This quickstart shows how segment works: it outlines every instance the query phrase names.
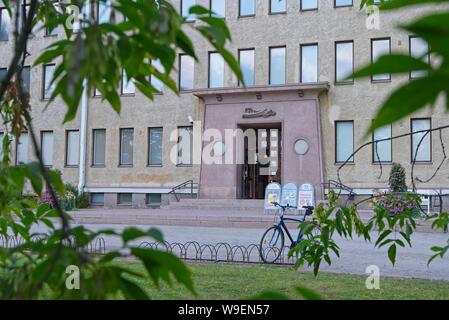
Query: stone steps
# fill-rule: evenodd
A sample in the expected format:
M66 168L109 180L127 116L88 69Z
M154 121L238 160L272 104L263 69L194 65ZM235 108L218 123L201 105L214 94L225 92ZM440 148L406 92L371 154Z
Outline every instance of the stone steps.
M221 199L180 199L180 202L174 201L170 201L170 204L163 207L163 209L185 209L198 210L217 209L237 211L251 211L252 213L263 212L264 201L262 200Z

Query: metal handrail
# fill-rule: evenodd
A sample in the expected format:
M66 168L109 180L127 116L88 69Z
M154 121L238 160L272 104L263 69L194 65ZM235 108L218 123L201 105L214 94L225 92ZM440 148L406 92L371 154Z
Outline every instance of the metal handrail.
M189 186L190 186L190 193L192 200L194 197L194 193L193 191L194 187L198 185L198 183L196 183L192 180L188 180L172 188L172 190L167 194L173 194L178 202L181 200L176 192L177 190L184 189Z
M346 191L350 194L348 194L347 203L349 199L352 199L357 195L352 188L339 182L331 179L327 181L329 182L322 183L323 188L324 190L327 186L328 189L339 189L339 194L340 194L342 190ZM323 195L325 192L324 191L323 189Z

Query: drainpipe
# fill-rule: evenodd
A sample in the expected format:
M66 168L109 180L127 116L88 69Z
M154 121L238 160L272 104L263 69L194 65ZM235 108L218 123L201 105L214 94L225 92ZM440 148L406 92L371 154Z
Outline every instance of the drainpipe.
M79 157L79 169L78 192L80 193L84 192L85 183L86 179L86 159L87 141L88 119L88 105L89 99L87 87L87 81L88 80L84 79L83 84L83 90L81 102L81 117L80 134ZM87 1L85 4L85 13L87 13L88 19L90 21L92 16L91 11L91 1ZM87 21L82 24L87 25Z

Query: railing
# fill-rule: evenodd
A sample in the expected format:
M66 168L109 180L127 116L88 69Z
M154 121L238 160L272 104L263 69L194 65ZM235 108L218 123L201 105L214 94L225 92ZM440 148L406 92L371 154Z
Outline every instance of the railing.
M188 181L182 183L172 188L172 190L167 194L173 194L175 197L177 202L179 202L180 199L178 194L177 191L188 188L190 189L190 195L193 200L194 196L194 188L198 186L198 183L196 183L192 180L188 180Z
M322 183L323 189L323 194L325 194L325 189L333 190L337 189L340 196L342 191L345 191L349 194L346 200L346 204L349 200L353 200L356 195L357 195L352 188L337 181L330 179L332 180L328 180L328 182Z

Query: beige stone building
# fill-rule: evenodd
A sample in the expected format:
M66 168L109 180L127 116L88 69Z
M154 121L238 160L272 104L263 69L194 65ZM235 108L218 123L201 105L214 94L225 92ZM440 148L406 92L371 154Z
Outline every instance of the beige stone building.
M346 80L350 73L386 52L401 52L426 58L427 45L420 39L399 30L394 26L439 8L435 6L394 11L368 16L366 11L359 9L360 0L175 0L175 5L185 14L187 7L195 3L208 7L224 17L232 33L232 41L229 48L240 61L249 88L242 88L230 70L198 34L186 27L193 40L200 62L195 62L179 53L175 77L182 90L179 96L164 87L152 102L135 89L131 82L123 81L121 90L122 112L119 116L98 96L89 97L86 115L80 112L75 120L63 125L62 121L66 108L60 100L53 101L47 108L48 81L54 66L31 68L28 78L35 128L39 132L46 165L61 170L65 180L81 187L91 194L92 204L110 206L120 205L147 206L166 201L172 188L189 180L195 182L193 192L204 198L255 199L262 198L264 188L269 181L302 183L310 182L315 186L318 198L323 195L323 183L337 179L337 169L357 147L370 140L365 133L382 102L395 87L423 74L419 72L403 75L375 75L370 79ZM255 164L247 156L242 163L209 164L178 154L176 144L177 136L192 137L193 150L201 149L201 132L213 128L222 133L227 129L255 129L262 133L257 139L258 144L266 137L277 137L277 145L269 142L268 151L275 149L275 169L264 175L261 169L273 164L261 164L259 151ZM398 162L405 166L409 177L414 151L422 138L417 135L379 144L376 153L372 147L365 148L355 155L341 172L342 182L360 195L369 195L377 188L387 188L391 162ZM376 132L375 138L380 139L448 124L449 120L441 98L434 109L428 109ZM424 137L418 152L414 175L424 180L431 176L443 158L439 132ZM32 65L33 61L49 43L63 37L62 32L39 31L30 39L28 65ZM429 183L416 183L421 192L449 192L449 167L445 164ZM8 38L8 24L2 10L0 41L0 72L4 72L12 53L11 35ZM27 144L27 135L23 134L14 151L14 162L30 161L32 157L31 145ZM447 143L449 138L448 131L442 131L442 140ZM229 141L223 141L224 153L229 152ZM103 8L101 17L107 19L108 10ZM188 185L179 192L189 194ZM382 162L383 175L379 178L380 168ZM195 25L194 17L187 17ZM83 115L87 125L82 125Z

